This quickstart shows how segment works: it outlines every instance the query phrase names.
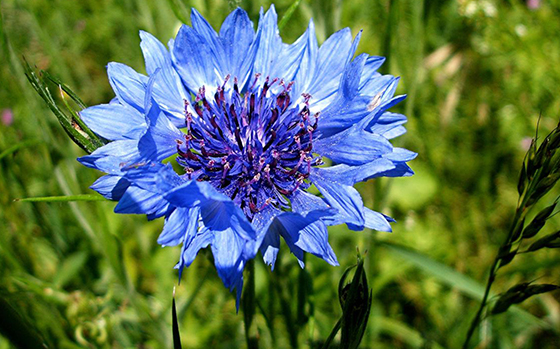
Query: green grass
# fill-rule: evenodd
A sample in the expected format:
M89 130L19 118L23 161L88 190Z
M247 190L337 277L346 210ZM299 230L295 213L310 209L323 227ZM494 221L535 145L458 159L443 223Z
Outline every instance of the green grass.
M539 10L529 10L523 1L488 0L485 7L468 0L299 1L281 0L275 3L280 18L290 11L280 34L291 43L306 29L308 20L313 16L320 42L338 29L349 26L354 34L363 29L359 52L389 57L380 71L402 76L398 92L408 94L407 100L394 109L409 116L408 133L395 142L420 154L412 163L416 176L359 184L365 203L398 219L393 233L353 232L341 226L330 229L330 241L342 267L334 268L310 255L303 273L285 245L273 274L257 259L255 264L257 313L254 319L262 348L290 346L285 320L287 310L299 330L296 340L302 348L317 347L328 335L341 314L337 292L338 282L345 268L355 263L355 249L367 250L366 268L375 299L362 348L459 348L480 300L488 268L509 227L517 200L516 182L525 151L525 138L534 136L539 115L542 135L558 123L560 106L560 46L558 42L560 1L543 1ZM14 328L0 339L0 349L12 347L6 338L15 335L29 348L38 335L55 348L172 348L172 292L177 283L178 248L161 248L155 243L163 221L146 222L145 217L113 214L114 202L16 202L18 198L94 194L88 187L100 174L74 161L85 152L73 144L25 77L21 57L63 81L89 105L108 102L113 96L104 71L107 62L118 61L144 72L138 30L148 30L165 43L175 33L182 20L188 22L189 7L195 7L217 28L236 3L248 11L255 24L260 6L268 7L271 1L131 0L118 1L2 0L0 30L0 111L9 107L14 115L13 125L0 124L0 297L12 310L0 313ZM184 274L175 294L183 348L236 348L245 346L243 315L235 312L235 298L222 286L206 250ZM559 293L538 296L484 323L472 344L482 339L486 348L555 348L560 339ZM502 291L519 282L534 280L559 284L560 256L557 249L533 255L521 255L501 272L495 290ZM309 295L301 308L295 301L304 281ZM548 233L560 229L560 219L554 218L545 229ZM280 307L281 298L287 299L289 307ZM51 85L51 93L58 99L58 89Z

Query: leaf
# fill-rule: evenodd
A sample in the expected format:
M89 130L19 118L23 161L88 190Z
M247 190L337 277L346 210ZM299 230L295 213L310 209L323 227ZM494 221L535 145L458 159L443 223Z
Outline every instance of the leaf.
M14 201L19 202L63 202L86 201L110 201L99 195L95 194L80 194L82 195L59 196L37 197L22 198L18 199L14 199Z
M89 153L104 145L104 142L98 137L93 134L86 125L77 121L77 119L81 121L77 115L70 117L61 110L56 103L48 88L40 77L35 72L24 59L24 68L26 77L34 89L45 102L56 117L65 131L76 144ZM70 96L75 96L79 105L84 103L72 92L71 92ZM70 90L66 85L59 85L60 88ZM47 75L48 73L42 71L40 74Z
M292 4L288 9L281 19L278 25L278 29L281 31L282 29L286 24L292 16L295 11L301 2L301 0L295 0Z
M167 0L169 6L179 21L185 24L189 23L189 12L185 6L184 2L188 2L186 1L174 0Z
M517 221L516 225L513 230L511 237L511 242L516 242L521 236L521 234L523 230L525 221L525 217L521 218L523 219Z
M180 337L179 327L178 323L176 306L175 297L175 288L173 289L172 310L172 325L173 341L173 345L174 349L182 349Z
M310 295L312 295L312 282L311 278L307 269L301 268L298 275L297 290L297 309L296 322L298 326L304 326L309 320L310 316L312 316L313 306ZM305 261L305 254L304 256L304 263Z
M421 253L406 247L383 241L377 241L382 246L387 247L389 251L400 257L405 259L419 268L439 279L442 283L457 289L466 295L477 300L482 300L484 295L484 286L471 278L454 270L450 267L439 262ZM540 327L553 329L549 324L520 308L513 308L512 313L520 319L524 320L529 324L536 325Z
M475 299L482 299L484 292L484 286L467 276L458 272L450 267L439 262L421 253L400 245L379 241L380 244L388 248L389 251L403 258L412 263L421 269L436 277L444 283L461 291L467 295Z
M18 143L6 149L0 153L0 160L1 160L5 157L9 156L10 154L14 153L23 148L31 146L40 143L41 141L37 139L31 139L33 140L29 140Z
M41 73L48 79L55 84L67 94L71 97L74 102L75 102L83 109L87 108L87 105L81 100L77 94L72 91L69 87L60 80L58 78L54 77L49 73L46 71L44 71L42 69Z
M236 9L240 5L241 1L242 0L228 0L228 6L230 11L232 11Z
M336 336L339 331L341 327L342 319L339 319L335 325L329 336L322 346L322 349L327 349L331 347L332 342Z
M0 333L8 339L12 345L18 348L48 348L48 347L45 341L36 331L31 325L28 320L20 315L13 306L7 299L5 299L0 294Z
M73 254L66 258L55 276L53 280L54 285L60 288L64 287L73 277L75 277L84 266L87 260L88 256L88 251L81 251Z
M522 164L521 171L517 187L518 191L518 194L521 196L525 189L527 185L527 173L526 169L525 164Z
M407 324L392 317L372 316L371 320L372 323L376 323L379 328L379 332L397 340L402 341L406 348L423 348L442 349L442 346L435 342L428 343L421 333L417 330L408 326Z
M243 291L242 300L242 305L245 329L245 334L248 348L258 348L258 338L252 335L251 330L254 318L256 308L255 295L255 275L254 260L249 260L245 268L246 272L246 279Z

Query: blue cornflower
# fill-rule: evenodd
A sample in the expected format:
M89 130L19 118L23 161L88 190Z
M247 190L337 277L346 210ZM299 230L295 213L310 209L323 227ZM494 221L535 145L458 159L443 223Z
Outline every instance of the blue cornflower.
M339 265L328 240L327 226L345 223L353 230L372 229L390 232L391 218L366 208L354 184L371 178L407 176L413 173L406 163L417 155L413 152L392 146L389 140L404 133L405 116L386 111L405 97L393 97L399 78L376 73L385 58L362 54L354 57L360 34L354 40L348 27L334 34L318 47L312 20L306 32L293 45L284 44L279 36L275 9L273 5L265 14L262 10L256 33L246 12L239 8L228 15L218 34L195 9L192 13L192 27L182 25L175 40L168 42L168 49L150 34L141 31L141 47L145 57L147 76L115 62L108 65L108 77L117 97L111 103L87 108L81 112L82 119L93 131L112 142L78 161L107 173L91 186L106 198L119 201L114 211L121 213L147 214L150 219L165 216L165 226L157 242L165 246L183 245L178 270L191 264L200 249L210 245L218 273L227 287L241 293L243 268L260 250L266 263L273 268L282 237L303 268L303 253L308 252L333 265ZM325 159L336 166L325 166Z

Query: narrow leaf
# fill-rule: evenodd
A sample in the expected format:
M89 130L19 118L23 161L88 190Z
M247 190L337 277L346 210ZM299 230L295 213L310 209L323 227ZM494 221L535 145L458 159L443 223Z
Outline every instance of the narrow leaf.
M14 307L14 302L10 302L6 299L0 296L0 333L8 339L16 348L48 348L47 344L43 338L36 331L31 325L27 319L21 316L19 312Z
M77 275L84 266L87 260L88 256L88 251L81 251L73 254L66 258L55 276L53 280L53 284L60 288L64 287L73 278Z
M182 349L180 337L179 327L178 323L176 306L175 297L175 286L173 290L172 309L172 325L173 341L173 345L174 349Z
M413 264L422 270L434 276L442 283L457 289L473 299L482 300L484 293L484 286L467 276L458 272L450 267L439 262L421 253L406 247L383 241L377 241L381 245L387 247L389 251ZM519 308L513 308L512 311L516 317L520 320L522 319L528 323L544 328L550 328L554 330L549 324L524 310Z
M65 131L75 143L87 152L90 153L104 144L104 142L90 132L84 131L89 129L82 124L81 126L75 119L68 116L59 108L49 90L43 81L24 59L23 65L27 79L38 94L45 102L49 108L57 118L59 122ZM45 72L41 72L41 74L45 74Z
M292 16L295 11L298 7L301 2L301 0L295 0L292 4L288 9L281 19L278 25L278 29L281 31L286 24Z
M41 142L40 140L35 139L33 140L29 140L18 143L6 149L0 153L0 160L1 160L5 157L9 156L9 155L14 153L23 148L35 145Z
M99 195L93 194L80 194L82 195L59 196L37 197L22 198L18 199L14 199L14 201L21 202L63 202L86 201L108 201L108 200Z

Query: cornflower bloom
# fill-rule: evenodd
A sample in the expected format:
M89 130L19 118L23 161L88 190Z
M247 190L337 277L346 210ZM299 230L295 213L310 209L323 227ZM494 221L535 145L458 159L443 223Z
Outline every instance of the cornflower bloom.
M147 214L149 219L165 216L165 225L157 242L164 246L183 245L177 268L181 271L192 263L200 249L211 246L216 268L225 286L236 290L239 301L244 265L260 251L265 263L273 267L283 238L303 268L303 252L308 252L335 266L339 264L328 240L327 226L345 223L352 230L372 229L390 232L391 218L366 208L354 184L371 178L407 176L413 173L406 163L417 155L413 152L392 146L389 140L404 133L405 116L386 111L405 97L393 97L399 78L376 73L385 58L361 54L354 58L360 35L353 39L349 28L336 32L319 47L315 36L313 20L303 35L291 45L283 43L279 35L276 11L273 6L265 13L262 9L256 33L246 12L238 8L228 16L217 33L195 9L192 13L192 27L184 25L166 47L146 31L140 33L147 77L122 64L108 64L108 77L117 98L107 104L90 107L80 113L85 123L96 133L111 142L79 160L82 164L108 173L90 187L109 199L118 201L115 213Z

